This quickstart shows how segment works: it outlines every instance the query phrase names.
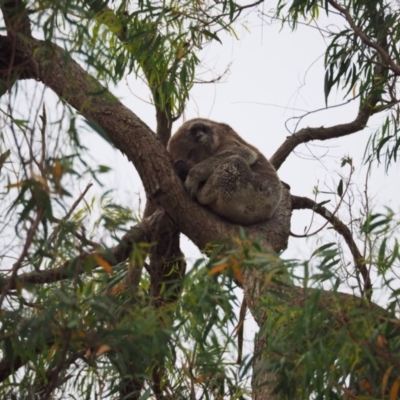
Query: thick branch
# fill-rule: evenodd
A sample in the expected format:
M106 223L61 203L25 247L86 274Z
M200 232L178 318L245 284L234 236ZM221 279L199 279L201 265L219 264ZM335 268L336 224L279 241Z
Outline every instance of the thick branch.
M31 37L31 30L30 23L23 0L0 0L0 8L3 15L9 40L8 43L6 57L0 57L0 96L6 93L14 84L17 79L22 79L26 78L24 71L24 67L21 67L19 62L21 50L26 46L26 42L20 39L25 35L26 38ZM16 45L17 41L20 44L18 49Z
M192 240L200 249L204 249L210 241L238 237L239 227L225 221L191 200L184 188L182 183L175 173L171 160L163 145L156 138L155 134L132 112L123 105L110 93L69 57L68 53L56 46L33 39L28 47L16 48L18 56L15 62L24 68L24 73L27 77L41 81L85 117L98 127L120 151L124 153L135 166L143 183L148 199L156 206L162 208L175 226ZM289 190L284 185L282 200L272 219L246 228L245 231L250 240L258 241L264 247L279 251L286 247L289 234L291 211ZM8 38L0 36L0 64L9 65L9 54L13 45ZM242 287L248 286L246 280Z
M239 226L228 223L191 200L185 190L182 183L176 175L170 158L164 147L156 138L154 133L131 111L127 108L73 60L69 58L67 52L57 46L33 39L28 49L18 49L17 63L24 66L24 73L31 78L39 80L52 89L55 93L103 131L114 145L135 165L141 179L148 198L155 204L165 210L182 233L186 235L200 248L205 248L210 241L237 236ZM291 207L287 208L289 199L287 195L272 220L246 228L248 236L255 239L261 236L274 250L280 250L286 246ZM8 38L0 35L0 65L9 62L9 52L13 45ZM286 227L282 229L283 220Z
M372 286L367 266L364 259L359 250L348 227L338 218L332 214L329 210L310 199L305 197L293 196L291 196L292 202L292 209L310 209L331 223L336 232L340 234L344 239L352 254L356 268L362 275L364 283L364 292L369 300L372 294Z

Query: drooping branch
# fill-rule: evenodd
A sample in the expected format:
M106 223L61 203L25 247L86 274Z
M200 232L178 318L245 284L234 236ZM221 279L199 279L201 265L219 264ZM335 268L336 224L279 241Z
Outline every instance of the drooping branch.
M128 29L129 19L126 19L127 11L119 15L117 15L115 11L108 7L106 3L102 4L94 1L86 1L87 5L94 14L97 21L100 22L106 26L110 32L114 33L122 45L129 51L132 44L126 36ZM182 114L180 113L173 118L173 115L171 107L171 98L164 102L164 108L162 109L159 104L163 103L157 90L152 90L153 100L156 111L156 117L157 123L156 132L157 136L165 148L171 135L172 125L173 121L177 119ZM152 76L154 67L151 59L144 59L137 60L145 76L149 86L151 89Z
M368 269L364 258L361 254L348 227L338 218L334 215L326 208L318 204L310 198L295 196L291 195L292 203L292 210L306 209L310 209L331 223L334 230L342 236L348 246L353 258L356 269L360 272L364 282L364 286L363 291L366 297L370 300L372 295L372 285Z

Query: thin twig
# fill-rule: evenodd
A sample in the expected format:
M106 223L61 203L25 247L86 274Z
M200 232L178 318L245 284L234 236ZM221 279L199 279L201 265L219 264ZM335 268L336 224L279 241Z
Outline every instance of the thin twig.
M16 280L18 271L21 267L23 261L26 256L31 245L33 241L34 236L44 213L44 209L42 208L37 211L36 217L34 221L31 225L28 231L25 243L21 254L16 263L13 265L11 275L9 279L0 296L0 309L4 299L9 290L15 287Z
M347 181L345 189L335 209L331 214L334 216L336 215L341 205L350 185L353 172L353 167L351 167L351 170L349 178ZM325 223L319 228L315 231L311 233L306 233L302 235L295 234L292 232L290 232L290 235L297 238L303 238L313 236L317 234L325 228L330 221L328 219L326 223Z
M55 228L49 238L49 243L53 243L56 238L58 234L61 227L61 224L67 220L72 214L75 209L84 197L90 188L93 184L89 183L84 190L73 204L65 216L60 220L59 219L59 223Z

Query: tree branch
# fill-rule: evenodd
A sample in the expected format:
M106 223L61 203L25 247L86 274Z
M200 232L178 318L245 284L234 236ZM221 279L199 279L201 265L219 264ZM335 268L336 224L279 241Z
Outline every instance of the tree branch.
M72 205L67 213L61 220L57 220L54 218L58 224L50 235L49 242L50 243L54 242L57 237L59 232L61 228L61 224L66 221L68 220L68 219L72 214L75 209L84 197L90 188L93 184L89 183L84 190L79 196L77 199ZM74 236L79 237L83 238L82 237L82 236L78 234ZM86 243L88 242L90 241L86 241Z
M97 127L135 165L143 184L148 200L155 206L165 211L165 217L170 219L172 225L187 236L201 249L205 249L208 244L213 241L230 238L234 241L239 235L240 227L229 223L193 201L188 195L175 172L169 155L155 135L144 123L73 60L67 52L55 45L32 39L27 46L15 48L17 56L14 64L20 67L25 77L38 80L53 90L62 100L70 105ZM291 211L290 204L290 195L287 187L283 186L283 196L279 206L271 220L250 226L245 228L245 232L251 241L257 241L261 247L279 251L286 247L289 235ZM32 274L28 277L21 275L20 279L28 279L33 283L55 282L54 275L59 276L58 280L71 277L71 273L79 273L85 260L78 257L75 262L55 271L49 272L49 276ZM9 67L9 55L14 45L8 37L0 36L0 64ZM122 242L124 257L127 258L127 246ZM111 255L117 259L114 249ZM94 253L82 257L91 257ZM171 249L176 248L172 242ZM243 282L244 289L248 283ZM130 380L127 385L132 386Z
M16 37L19 36L24 35L28 37L32 37L31 31L31 27L30 22L24 0L0 0L0 8L3 14L4 19L8 35Z
M360 272L364 282L364 287L362 291L369 300L371 300L372 292L372 286L367 266L364 258L361 254L356 244L348 227L338 218L331 213L328 209L323 206L319 205L314 201L306 197L291 196L292 202L292 210L305 209L310 209L331 223L335 231L343 237L351 252L356 268Z
M341 124L330 127L304 128L292 135L287 137L285 141L278 149L270 159L270 161L277 171L293 150L300 144L315 140L328 140L333 138L337 138L352 134L365 128L370 117L374 112L373 108L377 101L376 99L374 103L366 104L360 107L357 117L351 122L345 124Z
M381 63L375 64L374 71L373 81L376 85L371 88L365 99L361 101L357 117L351 122L344 124L335 125L327 128L323 127L313 128L307 127L287 138L270 159L270 163L278 170L283 163L290 154L299 144L308 142L314 140L327 140L342 137L359 131L365 128L370 117L374 114L386 108L374 109L378 102L381 101L382 85L382 73L387 67ZM328 0L330 4L345 16L355 34L359 36L367 46L371 47L376 50L379 55L396 75L400 75L400 68L393 61L384 47L387 47L387 43L384 37L379 44L374 42L360 29L356 26L348 10L341 6L333 0Z
M147 196L152 202L166 211L179 230L191 239L201 250L211 241L237 236L239 227L224 220L191 200L175 172L170 158L163 145L156 138L150 128L101 85L78 64L69 57L68 53L59 47L33 38L28 48L17 48L18 57L15 62L24 67L24 76L39 80L49 87L61 98L99 128L121 152L135 165L143 184ZM278 210L270 221L246 227L246 232L250 239L264 238L265 244L278 251L286 247L290 220L289 197L287 191ZM10 61L9 54L13 45L8 37L0 36L0 66Z
M37 211L35 219L32 223L28 230L23 248L21 254L18 259L13 265L11 272L11 276L7 280L3 281L4 285L2 288L0 298L0 308L4 302L3 301L7 294L11 289L15 288L18 276L18 270L22 267L22 263L28 253L30 247L33 242L36 231L39 225L44 214L44 209L42 208Z
M99 255L111 265L115 265L126 260L128 258L134 244L144 242L148 243L152 242L151 237L157 229L160 224L172 223L166 213L160 212L156 212L151 216L144 219L141 223L134 227L126 234L121 239L119 244L105 252L99 252L99 251L82 254L74 259L64 262L60 267L52 269L26 273L16 276L14 279L10 278L3 280L1 287L7 288L7 292L19 286L23 286L26 284L39 284L52 283L76 276L88 271L84 268L85 262L92 262L95 269L98 265L95 261L94 255Z

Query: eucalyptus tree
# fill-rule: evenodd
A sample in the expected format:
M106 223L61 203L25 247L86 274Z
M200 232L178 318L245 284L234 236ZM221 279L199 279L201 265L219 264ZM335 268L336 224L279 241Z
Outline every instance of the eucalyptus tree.
M294 131L269 159L277 170L295 149L305 143L343 137L364 129L372 115L382 113L384 125L370 138L365 160L372 164L384 161L389 172L399 150L397 80L400 73L398 46L400 31L397 3L378 1L295 0L292 4L279 0L271 14L265 15L263 1L242 5L230 0L204 1L0 0L3 21L0 39L0 83L3 123L0 146L1 190L2 267L0 284L1 328L0 392L3 398L150 398L252 398L259 399L302 398L397 398L400 386L398 290L392 289L399 256L395 235L397 223L394 213L384 215L367 212L349 226L336 216L348 190L349 181L341 180L337 188L338 208L293 194L285 184L282 201L273 219L244 229L226 222L190 199L175 172L165 148L174 122L182 115L201 66L199 52L211 42L221 42L221 32L234 32L236 22L244 12L258 12L262 18L277 18L290 30L302 23L314 24L326 38L324 89L328 106L331 90L344 88L348 101L358 101L359 110L353 121L326 127L310 127ZM105 187L100 214L92 218L93 202L86 199L89 186L78 194L74 182L86 173L98 182L108 167L87 162L90 149L82 145L82 135L89 128L125 154L140 176L147 197L143 219L137 220L128 206L111 200ZM341 248L330 242L316 249L311 260L301 263L284 259L278 255L287 247L292 210L311 209L342 237L354 262L343 266L357 281L356 295L343 294L337 268L342 261ZM123 105L110 89L131 73L147 84L155 110L156 132L152 132L134 111ZM243 314L247 305L260 328L252 355L241 357ZM182 232L207 256L187 269L178 241ZM381 276L389 302L384 308L372 303L373 277ZM234 307L237 301L233 288L241 287L244 297L238 325ZM353 170L352 160L346 157L342 164ZM233 359L238 334L238 363ZM328 281L331 290L322 289ZM251 386L246 378L252 373ZM333 15L336 25L329 24Z

